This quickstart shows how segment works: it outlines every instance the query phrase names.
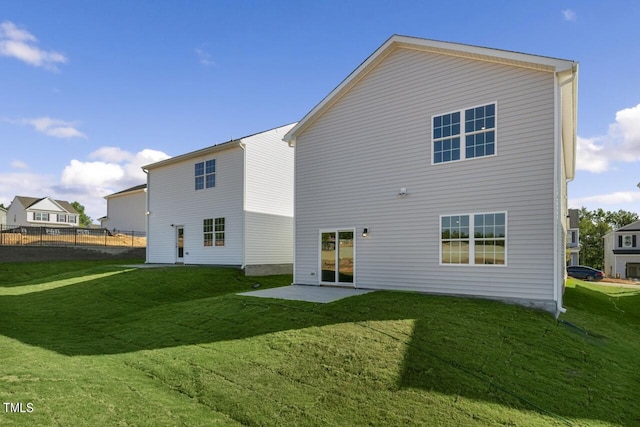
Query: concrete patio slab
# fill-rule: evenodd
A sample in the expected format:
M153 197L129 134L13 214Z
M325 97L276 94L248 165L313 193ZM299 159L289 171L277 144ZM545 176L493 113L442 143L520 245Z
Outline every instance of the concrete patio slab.
M368 290L349 288L330 287L324 286L298 285L290 285L282 287L240 293L237 295L245 296L249 296L265 298L272 298L310 302L323 303L330 303L345 298L364 294L374 292L374 290Z

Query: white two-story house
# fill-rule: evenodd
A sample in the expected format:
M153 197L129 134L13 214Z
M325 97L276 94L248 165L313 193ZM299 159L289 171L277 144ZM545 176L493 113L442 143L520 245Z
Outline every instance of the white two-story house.
M284 135L292 128L293 124L229 141L142 167L147 174L147 263L169 263L227 265L243 268L247 275L291 273L293 257L293 151L283 140Z
M617 277L625 279L640 279L640 220L633 223L610 232L604 236L605 274L610 277Z
M99 218L101 228L105 228L111 231L137 232L141 233L146 231L146 184L142 184L105 196L107 203L107 214L103 217Z
M468 295L506 300L561 313L565 271L565 243L567 228L567 182L574 177L576 137L576 100L578 64L571 60L395 35L386 41L288 132L284 139L295 147L295 284L417 291L438 294ZM299 70L312 78L314 70Z
M15 196L7 211L7 218L6 223L8 228L19 226L37 226L60 227L79 227L79 214L68 201L55 200L50 197L39 198L29 197Z

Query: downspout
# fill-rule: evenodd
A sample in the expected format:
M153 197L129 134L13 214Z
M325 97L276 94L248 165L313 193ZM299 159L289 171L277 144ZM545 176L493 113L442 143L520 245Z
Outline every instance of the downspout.
M147 185L145 193L145 226L146 242L145 259L145 263L149 263L149 249L150 245L149 236L150 236L149 229L149 219L150 215L148 214L149 210L149 181L148 170L141 168L144 173L145 173L146 177L146 181Z
M245 271L246 265L246 250L247 246L246 237L246 202L247 166L247 162L246 155L247 157L246 145L243 141L239 141L238 145L243 151L243 173L242 196L243 200L242 205L242 258L241 269Z
M563 151L562 147L563 143L562 118L562 89L566 84L573 83L576 75L576 71L574 66L570 77L561 82L559 72L555 73L558 84L554 85L555 104L556 110L559 114L554 114L555 150L554 156L556 163L554 170L554 216L558 222L554 226L554 299L556 303L556 310L555 317L558 318L561 313L565 313L566 309L563 305L563 293L561 290L566 279L566 271L563 275L562 283L560 283L560 263L564 269L564 252L567 248L562 248L562 263L559 262L560 249L560 236L558 232L557 227L566 232L566 228L561 223L567 219L562 216L564 203L563 194L563 188L560 188L560 179L564 160L562 156ZM566 187L567 183L571 181L570 179L565 179L562 185Z
M297 283L296 280L296 239L296 225L297 217L296 213L297 181L297 153L296 138L294 137L287 143L294 150L293 167L294 167L293 174L294 177L293 182L293 243L293 267L292 265L293 280L292 285Z

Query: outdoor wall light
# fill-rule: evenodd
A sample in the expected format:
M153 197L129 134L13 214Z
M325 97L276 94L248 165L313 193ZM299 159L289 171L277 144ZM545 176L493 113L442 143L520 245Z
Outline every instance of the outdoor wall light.
M363 230L362 234L363 235L361 236L366 238L368 235L369 230L366 226Z

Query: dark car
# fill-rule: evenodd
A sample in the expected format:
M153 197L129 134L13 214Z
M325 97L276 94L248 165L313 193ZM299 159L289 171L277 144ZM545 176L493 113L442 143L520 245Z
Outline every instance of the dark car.
M602 271L586 266L570 266L566 268L568 276L578 279L589 281L598 281L604 279L604 274Z

